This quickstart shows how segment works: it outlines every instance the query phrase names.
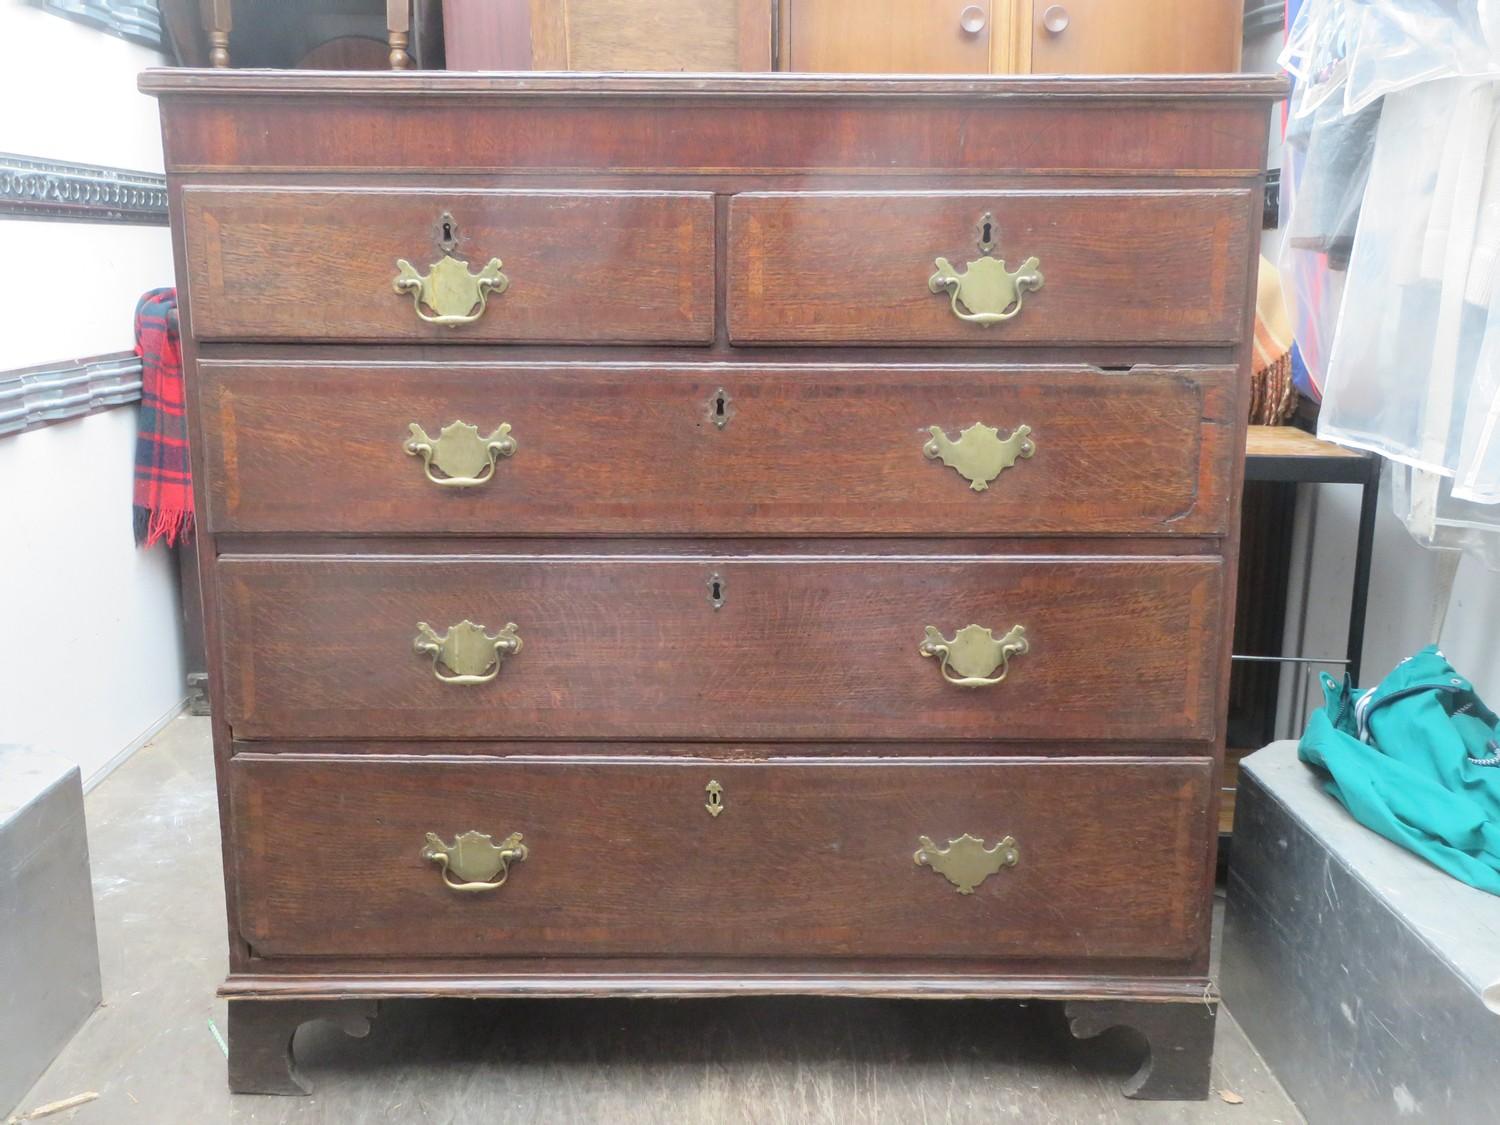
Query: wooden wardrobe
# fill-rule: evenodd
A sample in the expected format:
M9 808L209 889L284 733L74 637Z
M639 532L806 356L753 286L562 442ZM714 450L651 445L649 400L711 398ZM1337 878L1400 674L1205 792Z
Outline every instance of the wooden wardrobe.
M858 0L530 0L444 0L448 69L522 69L592 71L767 71L936 74L1185 73L1233 72L1239 69L1243 0Z

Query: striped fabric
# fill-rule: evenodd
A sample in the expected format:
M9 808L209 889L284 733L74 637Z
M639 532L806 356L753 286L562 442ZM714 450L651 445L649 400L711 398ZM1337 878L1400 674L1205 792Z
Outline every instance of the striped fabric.
M1285 305L1280 275L1275 265L1263 255L1260 261L1253 347L1252 388L1249 422L1255 425L1280 425L1295 412L1298 395L1292 376L1292 324Z
M170 547L190 533L193 519L193 502L189 464L180 345L175 322L176 295L174 287L150 290L137 303L135 323L138 355L142 357L143 372L133 492L133 519L136 544L148 547L163 539Z

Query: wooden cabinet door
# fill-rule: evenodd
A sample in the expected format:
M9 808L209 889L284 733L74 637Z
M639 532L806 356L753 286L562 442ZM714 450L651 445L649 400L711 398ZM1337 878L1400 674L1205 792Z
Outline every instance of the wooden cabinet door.
M1031 0L1031 72L1039 74L1086 73L1211 73L1238 71L1241 51L1243 0Z
M786 71L872 73L989 73L991 68L992 9L1010 0L782 0L782 38L779 69Z
M449 70L727 71L771 69L771 32L775 0L443 0L447 64Z

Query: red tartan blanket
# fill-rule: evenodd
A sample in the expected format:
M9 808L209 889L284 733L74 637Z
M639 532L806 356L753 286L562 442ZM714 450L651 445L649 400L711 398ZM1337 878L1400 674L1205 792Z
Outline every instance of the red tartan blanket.
M193 520L193 500L188 455L183 378L179 338L170 315L176 308L175 288L149 290L138 302L136 313L136 352L143 360L143 379L134 472L133 509L134 532L137 544L148 547L163 539L169 547L190 533Z

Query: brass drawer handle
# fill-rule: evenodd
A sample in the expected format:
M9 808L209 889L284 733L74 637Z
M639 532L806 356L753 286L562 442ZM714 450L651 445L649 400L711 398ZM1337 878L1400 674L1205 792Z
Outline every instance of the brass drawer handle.
M961 275L944 256L935 259L935 271L927 283L932 293L949 292L952 312L959 319L984 326L1000 323L1016 316L1021 310L1025 291L1038 291L1044 284L1037 257L1029 257L1016 271L1007 271L1004 260L986 255L968 263Z
M1019 850L1016 840L1010 836L1003 837L993 848L986 848L982 840L967 833L956 839L951 839L946 847L940 848L927 836L919 836L919 848L914 854L914 862L919 866L928 866L949 880L962 895L969 895L989 876L998 872L1004 867L1014 867L1020 860Z
M452 890L463 892L478 892L492 890L504 885L510 872L510 863L525 861L530 853L519 832L513 833L497 845L490 836L476 831L470 831L457 836L453 844L445 844L436 833L427 833L421 857L441 865L443 882Z
M923 446L924 456L931 460L939 460L970 482L971 490L986 491L989 483L1019 459L1030 459L1037 449L1029 425L1018 425L1007 438L1001 439L996 428L977 422L960 433L956 441L949 438L940 426L927 427L932 438Z
M481 684L491 681L498 675L504 658L518 654L523 646L515 623L508 623L496 634L488 634L482 626L465 619L440 636L425 622L418 622L414 648L418 654L430 654L434 676L443 683L464 685Z
M427 479L440 486L463 488L482 484L493 477L497 459L514 455L517 447L515 439L510 436L511 425L504 422L487 437L482 436L476 426L457 420L442 428L437 439L432 439L416 421L409 424L410 435L402 447L408 455L422 458ZM437 477L433 472L435 466L442 475Z
M487 297L490 293L501 294L508 288L509 280L501 271L502 260L493 257L477 274L471 273L467 262L445 254L441 260L431 266L425 276L418 273L408 260L397 259L398 273L392 284L396 293L410 293L416 313L423 322L451 327L472 323L478 320L485 310ZM423 305L432 310L432 314L425 312Z
M952 639L945 639L936 627L928 626L918 652L925 657L939 657L941 673L947 682L962 687L974 688L998 684L1006 678L1010 658L1027 653L1029 648L1025 628L1019 624L997 639L990 629L971 624L959 630Z

